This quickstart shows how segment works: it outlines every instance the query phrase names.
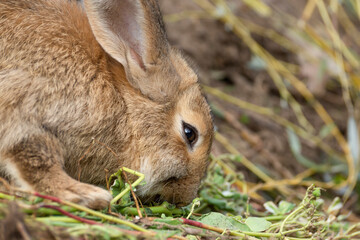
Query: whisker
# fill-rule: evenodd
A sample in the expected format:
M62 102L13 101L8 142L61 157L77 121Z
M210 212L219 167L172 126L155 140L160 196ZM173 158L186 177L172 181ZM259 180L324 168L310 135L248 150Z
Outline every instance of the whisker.
M148 196L148 197L144 202L144 204L146 204L150 202L152 200L153 196Z

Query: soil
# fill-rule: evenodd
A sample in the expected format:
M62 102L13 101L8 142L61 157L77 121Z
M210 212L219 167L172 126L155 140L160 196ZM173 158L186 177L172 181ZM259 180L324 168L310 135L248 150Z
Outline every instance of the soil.
M186 55L195 62L198 67L199 76L202 83L219 89L240 99L262 106L276 109L280 115L296 123L296 119L292 111L287 108L282 107L282 100L272 80L264 70L258 70L248 67L253 56L245 44L222 23L209 17L185 17L176 21L171 16L176 13L190 13L201 10L192 0L160 0L161 6L165 17L169 40L174 46L183 50ZM290 178L305 169L294 157L290 149L285 129L263 116L239 108L210 95L208 95L209 102L218 109L228 114L230 119L225 119L215 114L215 123L219 132L229 139L232 144L244 155L255 164L270 172L271 176L278 179L283 178ZM330 114L343 133L346 129L346 110L341 96L336 91L317 94L317 98L324 106ZM278 59L291 63L300 64L297 56L270 40L256 35L252 37ZM240 1L230 1L230 5L237 15L272 29L277 24L254 13ZM284 10L289 14L296 17L300 17L306 1L300 0L296 1L266 0L271 6ZM317 130L323 126L323 122L314 111L298 93L292 92L303 108L304 114ZM323 153L306 142L302 142L303 155L316 162L325 161ZM219 154L227 152L216 140L213 145L212 153ZM248 181L259 181L251 173L241 166L239 166ZM306 74L299 78L307 81ZM316 16L310 20L316 23ZM339 147L333 144L334 149Z

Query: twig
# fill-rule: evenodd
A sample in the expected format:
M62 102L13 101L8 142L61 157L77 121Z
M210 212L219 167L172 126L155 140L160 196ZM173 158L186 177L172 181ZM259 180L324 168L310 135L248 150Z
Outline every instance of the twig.
M144 209L144 207L140 199L139 198L139 202L140 204L142 209ZM144 212L145 218L148 218L148 216L145 210Z
M122 172L122 173L124 176L125 181L127 182L130 188L131 193L134 199L136 207L138 212L138 216L141 218L143 217L141 212L139 206L137 199L137 197L134 192L132 188L131 184L128 179L125 171Z
M110 189L110 185L108 175L109 174L109 170L108 169L104 169L105 173L106 185L107 190L109 191Z

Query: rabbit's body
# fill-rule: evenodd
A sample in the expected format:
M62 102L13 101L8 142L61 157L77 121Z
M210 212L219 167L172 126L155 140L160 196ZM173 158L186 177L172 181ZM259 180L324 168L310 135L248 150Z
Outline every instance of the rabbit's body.
M0 0L0 163L5 174L18 186L32 190L41 191L96 208L104 206L111 198L105 190L76 181L79 175L81 181L94 184L105 184L105 169L111 173L124 166L140 171L146 175L147 184L139 189L139 195L147 198L158 194L164 199L182 204L188 202L194 197L205 168L211 142L212 126L208 107L199 90L196 76L178 52L170 48L164 36L156 37L150 34L165 34L161 23L137 35L144 39L143 50L139 50L139 44L125 33L119 49L115 49L108 40L109 31L100 29L105 20L101 19L101 14L109 14L98 7L98 1L85 1L87 12L75 2L60 0L38 0L34 1L20 0ZM110 0L108 4L116 5L114 9L126 7L137 13L141 12L146 20L159 19L156 1L139 1L135 7L127 0L120 3ZM199 141L196 151L187 144L181 131L183 122L196 121ZM151 45L166 46L152 49ZM146 21L140 27L148 26Z
M65 168L76 178L79 170L76 164L91 143L91 138L95 138L113 149L121 149L122 145L129 145L132 129L116 127L125 125L122 121L127 121L128 116L123 94L136 94L121 90L121 85L126 84L125 72L120 68L117 75L118 81L116 87L110 74L108 59L93 36L85 15L78 7L76 3L69 3L65 1L29 1L12 1L5 1L5 6L9 6L9 16L13 16L14 20L4 14L0 22L0 48L2 52L0 56L0 111L7 114L1 114L0 148L6 148L15 144L22 140L28 130L30 135L36 132L50 131L56 136L68 151L65 157ZM87 164L86 169L92 168L94 171L82 171L81 180L98 183L105 181L105 173L103 169L115 170L109 159L114 157L110 151L98 144L94 144L91 151L81 164ZM13 5L20 5L15 11ZM95 159L103 159L103 161L91 161ZM22 21L17 23L20 14ZM0 3L2 9L4 3Z

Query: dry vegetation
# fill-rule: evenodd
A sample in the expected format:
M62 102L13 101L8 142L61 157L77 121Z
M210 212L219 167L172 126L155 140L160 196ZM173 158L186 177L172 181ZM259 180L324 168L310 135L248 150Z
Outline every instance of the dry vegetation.
M360 62L360 2L355 0L302 0L296 1L274 0L187 0L183 1L163 0L161 3L165 14L170 40L198 63L203 88L212 107L217 128L209 169L197 199L189 206L179 209L166 203L144 207L131 196L139 181L130 186L121 170L114 177L116 184L111 188L114 196L121 196L120 200L113 201L109 209L98 212L67 202L38 194L9 190L0 194L2 214L1 228L4 240L14 236L18 239L135 239L139 238L174 239L360 239L359 208L358 199L359 189L359 178Z

